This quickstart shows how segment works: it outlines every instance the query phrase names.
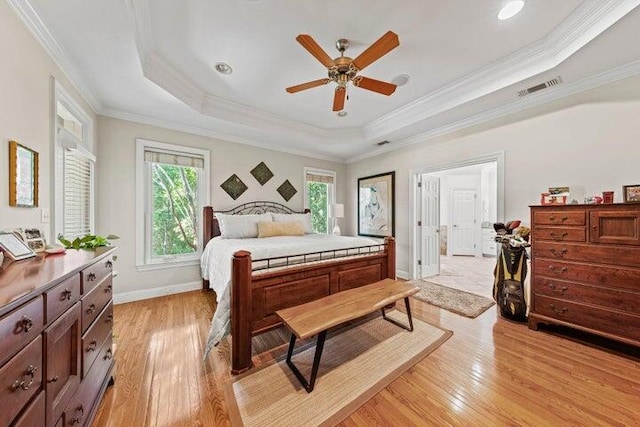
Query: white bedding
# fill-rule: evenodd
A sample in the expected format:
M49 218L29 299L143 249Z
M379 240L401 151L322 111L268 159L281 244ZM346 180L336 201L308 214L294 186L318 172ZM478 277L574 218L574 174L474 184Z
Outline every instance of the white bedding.
M282 236L265 238L231 239L214 238L208 242L201 259L202 278L209 280L210 288L216 292L217 308L213 318L205 353L205 357L213 346L217 345L220 340L230 333L230 292L232 257L237 250L246 250L250 252L253 260L324 251L337 250L375 245L380 245L381 243L371 238L338 236L323 234L310 234L303 236Z

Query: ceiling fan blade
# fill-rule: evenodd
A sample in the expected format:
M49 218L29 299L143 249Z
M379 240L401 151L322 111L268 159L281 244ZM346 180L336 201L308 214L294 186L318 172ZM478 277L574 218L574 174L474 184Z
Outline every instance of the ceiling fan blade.
M344 87L338 86L335 91L333 106L333 111L340 111L344 109L345 100L346 92L346 88Z
M395 48L399 46L399 39L397 34L391 31L389 31L375 42L351 62L358 70L362 70L366 67L386 54Z
M305 34L301 34L296 37L296 41L297 41L310 53L320 62L326 67L329 68L335 66L333 59L329 57L327 53L319 46L311 36Z
M354 86L355 86L375 92L383 94L388 96L394 93L397 87L395 84L390 83L382 81L361 76L357 76L353 81Z
M308 89L326 84L331 80L327 78L323 78L325 79L321 79L304 83L290 87L286 88L287 93L294 93Z

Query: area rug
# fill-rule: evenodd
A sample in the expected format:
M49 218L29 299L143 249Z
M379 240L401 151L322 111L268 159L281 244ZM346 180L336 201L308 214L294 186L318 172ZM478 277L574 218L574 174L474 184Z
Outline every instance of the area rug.
M493 300L485 297L462 291L422 280L413 280L409 282L422 290L412 297L460 315L467 317L474 318L481 314L496 303Z
M341 421L408 369L422 359L448 339L452 333L428 324L414 317L414 332L409 332L378 317L329 333L325 344L314 390L308 394L285 363L286 347L278 358L266 366L252 370L238 377L227 387L226 394L232 425L251 427L264 426L294 427L331 426ZM315 340L311 340L302 351L296 350L292 359L307 379L309 376L315 350ZM387 314L401 322L406 322L406 314L395 310Z

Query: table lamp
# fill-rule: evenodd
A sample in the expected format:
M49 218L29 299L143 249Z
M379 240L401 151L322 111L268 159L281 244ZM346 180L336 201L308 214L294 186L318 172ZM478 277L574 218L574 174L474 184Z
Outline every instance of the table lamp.
M338 219L344 217L344 205L342 204L334 204L332 205L331 206L331 216L335 219L334 223L335 225L332 232L335 235L340 235L341 231L338 225Z

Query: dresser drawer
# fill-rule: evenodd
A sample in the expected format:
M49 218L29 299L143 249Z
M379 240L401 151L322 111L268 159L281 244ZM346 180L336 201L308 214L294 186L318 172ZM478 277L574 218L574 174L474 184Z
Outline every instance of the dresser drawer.
M533 211L533 225L543 224L544 225L572 225L577 226L582 225L586 225L586 213L583 211L573 211L575 212L558 210L554 211L545 209L540 211Z
M104 344L104 345L96 350L97 359L85 378L83 380L74 396L67 405L64 418L65 422L62 426L69 427L77 427L87 425L93 406L99 404L96 400L104 382L106 376L112 363L112 340L110 337Z
M44 324L44 314L42 298L40 296L35 299L18 308L9 314L0 319L0 366L13 355L13 354L27 343L31 341L42 332Z
M608 264L633 267L638 265L640 258L640 248L612 246L569 244L550 242L534 242L535 247L534 252L537 257L542 257L560 260L592 262L602 264Z
M2 409L0 412L0 426L4 426L8 425L36 393L40 391L42 386L42 373L43 369L42 360L42 337L40 335L29 344L0 369L0 402L2 402Z
M80 296L80 276L76 274L57 285L48 291L44 293L46 310L46 319L45 323L48 324L52 322L68 309L73 306L75 302L79 300Z
M29 406L23 414L15 423L12 427L42 427L45 422L45 394L42 390L38 396Z
M111 337L112 326L113 322L113 304L109 304L100 314L98 318L83 336L82 339L82 367L83 377L85 377L89 371L98 354L99 350L102 346L107 338Z
M101 282L108 275L112 273L112 261L110 257L97 262L81 271L82 285L82 294L85 295Z
M640 291L634 292L623 290L598 287L559 280L541 276L535 276L533 283L532 293L557 298L565 299L573 302L590 304L625 312L632 314L636 314L640 313Z
M534 312L538 314L569 323L580 325L581 327L618 336L623 337L640 342L640 316L580 304L560 299L557 299L539 295L534 295Z
M610 266L600 266L585 264L534 258L533 263L534 274L564 280L612 288L619 288L631 290L636 292L640 291L640 269L629 268Z
M556 227L534 226L532 230L532 237L534 241L543 240L577 242L586 242L586 227Z
M90 291L88 295L85 295L82 299L82 317L83 333L88 328L96 317L101 313L103 309L112 297L112 276L110 274L104 278L100 284Z

